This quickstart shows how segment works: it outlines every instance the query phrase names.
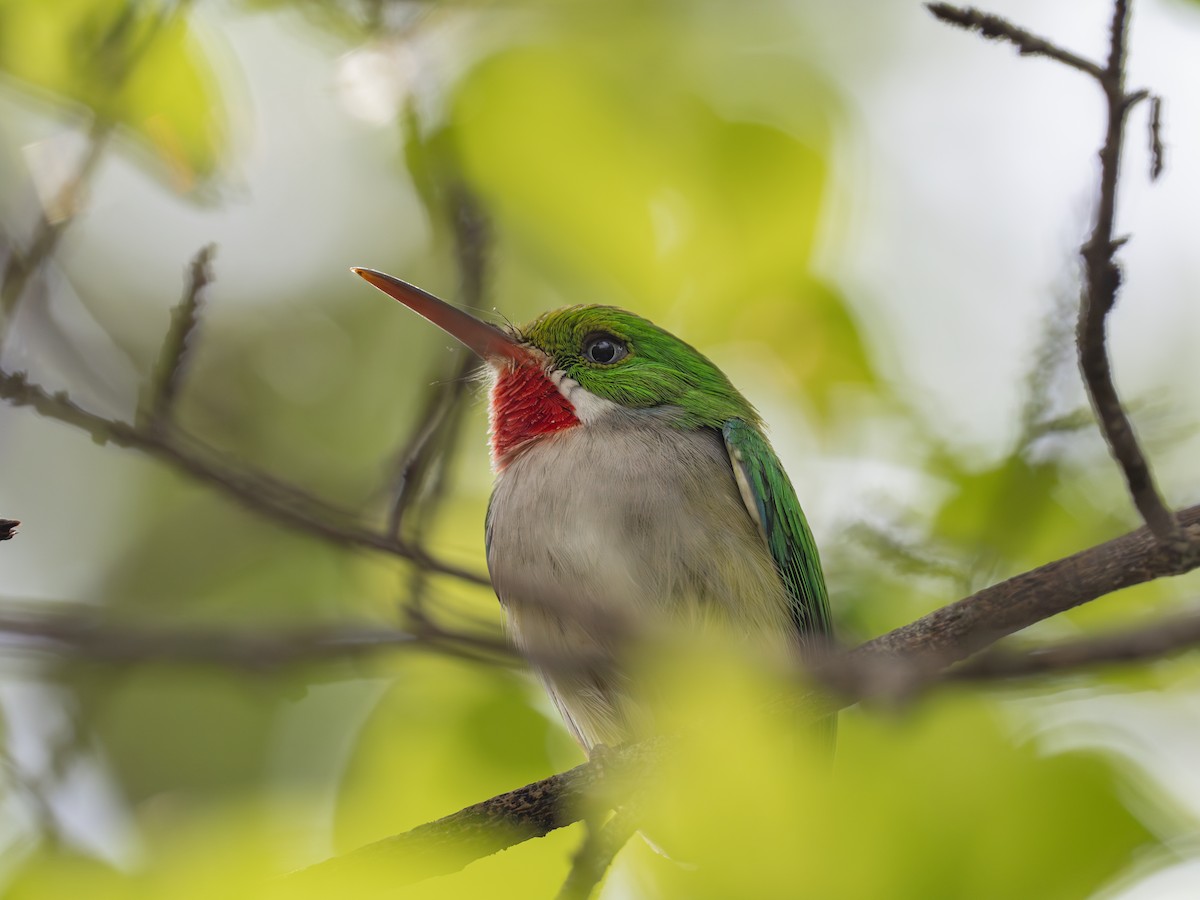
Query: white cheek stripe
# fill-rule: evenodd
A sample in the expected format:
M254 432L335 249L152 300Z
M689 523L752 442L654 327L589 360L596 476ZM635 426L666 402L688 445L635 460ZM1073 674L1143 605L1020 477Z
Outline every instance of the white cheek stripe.
M574 408L576 415L584 425L592 425L602 418L620 409L620 405L600 397L586 390L576 381L567 376L563 370L552 370L547 375L560 393Z

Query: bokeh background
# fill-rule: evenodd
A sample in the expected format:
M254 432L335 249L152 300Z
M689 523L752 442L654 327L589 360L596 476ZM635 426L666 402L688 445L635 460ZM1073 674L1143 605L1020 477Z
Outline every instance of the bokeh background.
M1088 417L1070 347L1079 244L1088 227L1102 110L1098 91L1081 75L940 26L917 2L517 2L0 0L0 264L28 248L43 218L58 230L57 248L6 300L0 363L108 418L134 419L194 254L214 242L214 271L176 411L180 426L226 456L289 481L383 529L400 456L431 397L458 380L460 362L446 338L349 274L349 265L377 267L515 322L568 302L609 302L639 311L706 351L761 409L821 545L841 639L864 640L987 584L1136 526L1122 483ZM79 659L33 639L8 636L0 647L0 876L12 897L259 895L259 881L403 830L582 759L527 674L423 649L261 667ZM605 897L1193 897L1200 888L1200 669L1188 657L1003 689L947 692L902 708L845 713L836 772L783 753L782 726L757 712L754 677L711 664L678 681L683 721L722 721L662 777L651 801L660 825L707 865L693 872L632 843L605 885ZM403 625L414 598L443 626L499 635L499 612L489 590L284 528L138 452L97 444L81 431L0 405L0 515L23 520L20 537L0 547L4 610L98 617L114 628L267 632ZM1165 96L1166 174L1151 185L1144 108L1133 114L1119 212L1128 280L1111 324L1115 373L1172 503L1200 501L1197 204L1200 193L1200 6L1147 0L1134 8L1130 78ZM481 397L470 386L403 529L448 563L482 572L482 522L490 480ZM582 835L579 825L412 890L414 896L552 896ZM1033 629L1046 641L1144 620L1195 599L1196 575L1123 591ZM1099 59L1110 12L1105 2L998 0L991 9ZM464 233L486 263L462 265Z

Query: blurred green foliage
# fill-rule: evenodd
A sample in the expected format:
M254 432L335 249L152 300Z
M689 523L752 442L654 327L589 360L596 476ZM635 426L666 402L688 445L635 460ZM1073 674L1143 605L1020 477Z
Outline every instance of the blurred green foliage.
M52 102L81 104L100 127L119 125L155 156L175 187L183 192L214 174L227 148L227 128L213 65L193 33L187 13L188 4L139 3L132 0L53 0L31 3L20 0L0 1L0 68Z
M969 590L1111 536L1130 524L1090 481L1098 462L1069 439L1047 450L1025 434L989 457L948 446L906 405L862 335L863 302L813 270L835 189L832 155L848 118L838 87L807 60L803 14L773 3L750 10L722 3L502 4L366 4L262 0L229 8L101 0L0 0L0 91L132 137L114 150L185 197L201 182L221 183L240 162L230 111L247 104L214 33L249 16L311 25L291 38L338 52L403 48L439 34L422 52L456 56L456 75L430 87L419 69L394 111L402 133L393 172L424 205L410 220L376 220L365 210L357 234L421 232L428 240L390 268L424 284L454 283L452 192L465 186L494 220L489 302L519 321L563 302L606 301L636 308L711 354L754 358L761 395L793 416L778 428L811 431L822 451L849 456L847 421L869 414L907 437L897 454L931 487L925 506L898 511L869 544L838 533L821 536L841 631L847 641L894 627ZM50 662L22 675L59 688L73 728L46 752L62 758L48 781L67 783L61 760L92 759L130 821L96 821L124 850L105 862L54 828L5 823L33 835L8 858L12 898L305 896L281 874L429 820L580 761L537 687L524 674L426 653L406 653L261 671L192 666ZM760 700L779 688L761 675L712 657L651 676L673 685L679 728L696 735L654 780L645 802L648 832L688 866L666 860L635 840L613 878L634 897L1083 897L1162 857L1164 844L1196 823L1162 826L1163 803L1101 753L1049 753L1021 733L1020 693L949 695L904 711L846 713L834 767L809 749L795 723L765 716ZM281 266L279 296L207 313L178 414L183 426L228 455L295 482L381 526L389 496L384 484L432 381L450 378L455 365L431 330L335 280L298 289ZM85 598L120 622L180 627L315 627L348 621L398 622L413 581L405 565L284 530L205 486L147 462L130 474L84 437L33 426L12 441L24 455L69 460L97 484L124 479L119 548L105 555ZM408 889L405 897L552 897L582 834L578 826ZM482 570L482 521L488 481L481 416L473 412L449 468L450 497L432 516L429 545L446 559ZM438 576L421 585L437 620L498 634L499 612L491 592ZM1052 624L1068 632L1179 600L1178 586L1151 584ZM92 303L111 334L165 312ZM78 267L68 278L80 293L100 292L104 275ZM1139 687L1169 695L1176 683L1155 669ZM1081 676L1071 686L1111 690L1121 676ZM388 888L390 873L364 872L363 891ZM13 761L14 805L30 792ZM154 346L126 351L148 370ZM118 228L98 209L89 227ZM346 124L347 141L369 139Z
M1047 755L1030 742L1014 739L1011 720L987 697L947 696L894 719L856 710L843 716L840 753L832 763L794 718L769 714L761 701L783 687L710 649L692 660L656 661L653 675L670 693L671 724L689 736L649 778L638 798L646 833L674 858L661 857L636 840L626 853L634 869L624 874L649 897L1081 897L1098 889L1153 852L1158 840L1122 802L1129 783L1106 758L1082 751ZM361 737L342 788L341 837L348 849L480 797L500 778L532 778L545 761L535 737L547 728L512 693L507 697L441 660L405 667L417 680L392 687ZM327 896L328 885L272 878L296 837L293 824L232 802L187 828L160 831L148 867L131 877L103 870L90 860L47 850L32 860L9 896L27 898L66 896L86 886L90 896L189 897L216 890L229 897ZM578 825L568 830L477 862L462 873L405 888L403 897L550 896L564 875ZM400 863L366 867L342 886L353 896L393 896Z

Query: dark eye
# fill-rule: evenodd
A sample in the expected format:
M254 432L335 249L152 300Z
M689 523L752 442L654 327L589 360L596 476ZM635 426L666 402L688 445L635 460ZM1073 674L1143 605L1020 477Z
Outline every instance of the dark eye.
M582 351L584 357L589 361L600 364L613 364L628 355L628 349L624 342L609 334L599 333L588 336L583 342Z

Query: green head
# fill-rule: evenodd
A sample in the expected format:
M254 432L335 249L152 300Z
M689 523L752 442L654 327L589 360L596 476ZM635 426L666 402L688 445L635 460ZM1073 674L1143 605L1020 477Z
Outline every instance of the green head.
M672 407L681 411L677 421L685 427L718 426L735 417L757 424L757 414L718 367L690 345L643 318L625 310L606 306L573 306L546 313L515 333L518 340L542 352L553 369L559 370L590 393L629 409Z
M757 425L760 417L719 368L690 345L638 315L610 306L573 306L545 313L527 326L504 332L410 285L374 270L354 269L361 277L447 331L502 373L532 366L549 373L561 373L592 395L625 408L643 410L670 408L677 413L671 419L682 427L719 427L735 418Z

